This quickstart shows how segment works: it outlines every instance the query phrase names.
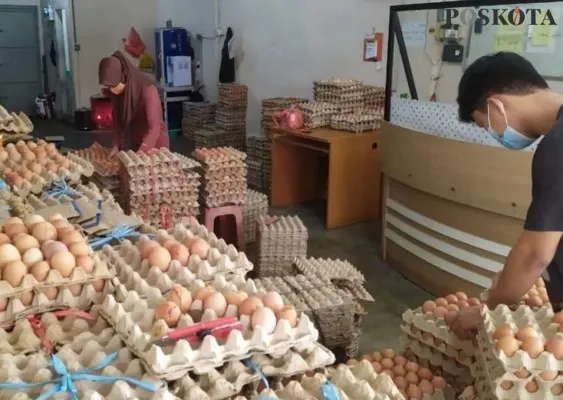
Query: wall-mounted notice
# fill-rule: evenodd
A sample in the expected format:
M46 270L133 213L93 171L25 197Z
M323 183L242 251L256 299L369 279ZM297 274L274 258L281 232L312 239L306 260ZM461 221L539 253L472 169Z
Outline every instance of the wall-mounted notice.
M426 20L421 20L419 21L407 21L402 23L402 31L406 47L424 47L426 43L427 29L427 24Z

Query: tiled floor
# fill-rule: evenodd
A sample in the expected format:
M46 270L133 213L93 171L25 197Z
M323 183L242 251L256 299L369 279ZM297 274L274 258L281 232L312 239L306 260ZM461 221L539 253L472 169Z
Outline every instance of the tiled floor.
M363 272L367 280L367 288L375 299L374 303L366 304L367 314L363 321L363 333L360 346L361 352L370 352L387 347L399 348L401 314L407 309L422 304L430 295L404 278L394 270L380 260L379 255L380 236L377 222L359 224L345 228L328 231L325 230L322 216L307 206L294 207L271 210L275 213L298 214L309 229L309 255L316 257L347 259ZM111 143L111 136L107 133L85 132L77 131L68 126L53 122L36 123L36 135L41 136L59 135L65 137L64 147L73 148L86 148L95 141L105 144ZM186 154L190 150L184 138L178 138L171 142L172 150Z

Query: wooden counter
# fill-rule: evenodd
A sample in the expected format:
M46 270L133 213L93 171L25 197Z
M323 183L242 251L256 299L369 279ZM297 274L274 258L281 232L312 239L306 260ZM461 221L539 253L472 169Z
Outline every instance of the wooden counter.
M366 221L377 217L379 211L380 185L381 178L378 147L379 135L376 131L356 134L325 128L315 129L310 133L303 133L281 129L276 130L272 143L272 206L286 206L326 197L327 203L326 228L331 229ZM322 156L328 159L328 175L327 194L323 193L323 189L319 183Z
M381 131L381 150L383 178L382 216L382 253L385 260L408 278L435 295L443 295L461 290L474 295L489 287L491 279L503 266L505 258L521 232L524 220L531 197L531 168L532 152L509 150L433 136L384 122Z

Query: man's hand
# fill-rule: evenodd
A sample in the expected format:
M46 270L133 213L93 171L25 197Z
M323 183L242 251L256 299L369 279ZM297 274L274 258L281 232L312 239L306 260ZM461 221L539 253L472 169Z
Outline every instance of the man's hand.
M461 339L464 340L472 339L476 334L479 326L482 320L480 306L472 306L460 310L457 317L451 325L450 328L453 333Z
M119 151L119 149L115 146L114 146L111 151L109 155L110 158L115 156Z

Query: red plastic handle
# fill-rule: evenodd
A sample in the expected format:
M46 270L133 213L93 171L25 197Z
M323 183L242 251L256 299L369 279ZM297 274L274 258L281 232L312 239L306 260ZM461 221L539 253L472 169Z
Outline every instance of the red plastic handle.
M223 325L231 325L237 323L238 319L234 317L228 318L222 318L212 321L195 324L188 327L178 329L168 333L166 338L173 340L177 340L188 336L197 334L204 329L212 329L221 327Z

